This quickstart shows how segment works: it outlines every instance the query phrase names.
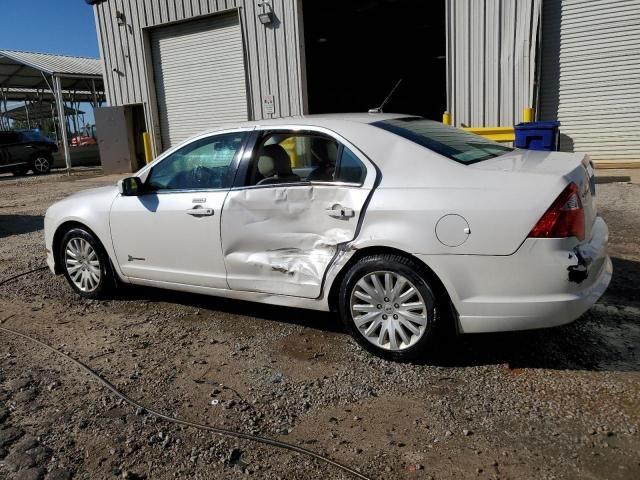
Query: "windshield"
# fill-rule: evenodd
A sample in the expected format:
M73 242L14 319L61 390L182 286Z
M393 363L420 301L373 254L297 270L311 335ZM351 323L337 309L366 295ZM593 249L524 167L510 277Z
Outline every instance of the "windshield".
M375 122L371 124L400 136L460 163L469 164L496 157L513 149L463 130L433 121L417 117L409 117Z

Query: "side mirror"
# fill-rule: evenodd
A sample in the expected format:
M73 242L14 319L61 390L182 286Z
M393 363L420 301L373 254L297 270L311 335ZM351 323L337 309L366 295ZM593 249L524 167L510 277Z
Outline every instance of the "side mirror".
M118 181L118 189L120 194L124 196L139 196L142 191L142 183L139 177L128 177Z

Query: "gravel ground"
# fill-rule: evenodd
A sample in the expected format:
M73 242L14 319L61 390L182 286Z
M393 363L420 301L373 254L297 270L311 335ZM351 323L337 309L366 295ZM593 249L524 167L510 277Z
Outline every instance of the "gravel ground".
M319 451L376 479L509 478L640 478L640 278L638 238L640 231L640 184L615 183L599 185L598 200L601 212L610 225L615 277L605 297L576 323L552 330L509 334L466 336L442 341L421 364L393 364L365 354L343 331L334 315L141 288L130 288L108 301L84 301L73 294L63 278L41 271L0 287L0 323L39 339L85 362L127 394L151 408L188 420L271 437ZM350 478L333 467L294 453L167 423L124 403L66 360L26 341L0 332L0 478L32 479L171 478L264 478L269 479ZM59 174L18 179L0 175L0 279L43 265L45 255L42 234L44 211L49 204L77 190L115 182L115 177L103 177L86 170L69 177Z

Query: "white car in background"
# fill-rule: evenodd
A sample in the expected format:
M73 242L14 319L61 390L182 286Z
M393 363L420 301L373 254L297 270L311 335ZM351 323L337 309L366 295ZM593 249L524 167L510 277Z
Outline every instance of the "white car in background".
M413 116L385 114L344 114L311 116L246 123L198 135L169 150L135 174L116 185L78 193L49 207L45 219L47 259L52 272L65 275L73 289L84 297L97 298L121 282L318 310L337 310L348 330L365 349L391 359L411 359L428 349L438 323L453 322L460 333L508 331L549 327L573 321L590 308L607 289L613 269L607 253L608 226L595 212L593 170L587 155L515 150L458 129Z

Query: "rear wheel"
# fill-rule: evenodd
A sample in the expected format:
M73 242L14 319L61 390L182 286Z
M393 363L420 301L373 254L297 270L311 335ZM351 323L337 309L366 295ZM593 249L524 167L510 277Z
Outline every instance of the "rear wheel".
M47 174L51 170L52 164L52 158L44 155L38 155L33 159L32 164L32 170L37 174Z
M64 236L62 240L59 255L59 259L68 282L77 293L86 298L104 298L114 283L114 279L107 254L98 240L89 232L81 228L75 228L68 231Z
M363 348L379 356L395 360L410 360L422 356L426 351L435 333L436 315L436 298L428 282L428 277L418 263L408 258L391 254L383 254L364 257L350 268L343 281L340 291L340 313L346 328Z

